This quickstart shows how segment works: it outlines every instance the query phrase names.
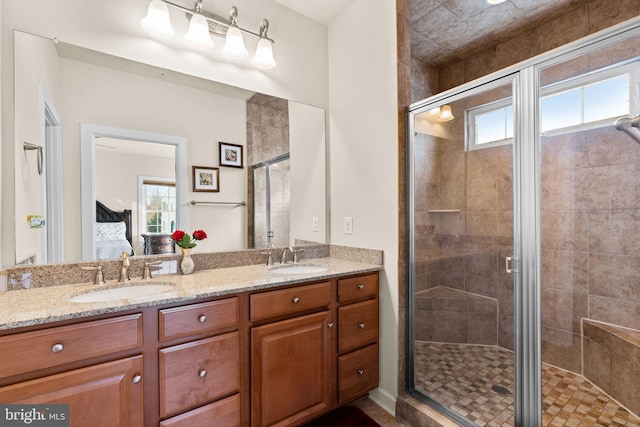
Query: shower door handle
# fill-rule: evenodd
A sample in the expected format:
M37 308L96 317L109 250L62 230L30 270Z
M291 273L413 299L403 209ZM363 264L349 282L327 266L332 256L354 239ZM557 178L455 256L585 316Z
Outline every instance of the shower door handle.
M517 258L513 257L505 257L505 267L506 273L510 273L517 272L517 268L516 264L517 262Z

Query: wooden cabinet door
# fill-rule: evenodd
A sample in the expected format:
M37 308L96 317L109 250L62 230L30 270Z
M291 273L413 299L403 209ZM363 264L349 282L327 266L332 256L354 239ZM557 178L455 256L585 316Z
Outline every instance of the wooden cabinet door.
M7 404L19 403L30 404L69 404L70 427L143 427L143 407L142 356L128 358L92 366L7 386L0 388L0 402Z
M252 328L251 334L252 398L252 426L257 427L299 425L301 420L325 411L330 407L331 394L336 372L331 372L331 330L328 326L330 319L330 311L325 311L320 313L308 315Z

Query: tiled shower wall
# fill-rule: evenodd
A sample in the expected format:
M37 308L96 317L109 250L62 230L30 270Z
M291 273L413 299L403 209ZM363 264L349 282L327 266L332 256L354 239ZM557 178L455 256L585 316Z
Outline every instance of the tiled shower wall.
M543 359L547 362L577 372L581 372L581 319L586 318L640 330L640 258L640 192L640 144L611 126L605 128L545 138L542 143L543 166L542 187L542 284Z

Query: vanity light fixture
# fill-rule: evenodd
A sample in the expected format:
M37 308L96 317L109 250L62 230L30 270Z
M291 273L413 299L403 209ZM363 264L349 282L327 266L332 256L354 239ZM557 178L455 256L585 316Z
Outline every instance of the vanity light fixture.
M441 122L445 122L450 121L454 119L450 105L443 105L440 109L440 115L438 121Z
M251 61L255 66L265 69L275 68L276 63L274 59L272 45L275 41L267 36L269 25L267 18L262 20L259 29L259 34L237 26L238 10L235 6L230 9L229 20L202 9L202 0L197 0L193 9L187 8L167 0L151 0L146 17L141 20L142 27L149 32L159 37L170 38L175 35L170 21L169 6L184 12L189 23L189 29L184 38L192 46L199 49L210 49L214 45L211 35L225 37L225 44L221 50L222 54L232 59L243 59L248 56L248 52L244 45L243 32L259 38L255 55Z
M446 122L450 121L454 119L450 105L444 105L440 107L436 107L431 109L426 112L426 117L429 121L434 122Z

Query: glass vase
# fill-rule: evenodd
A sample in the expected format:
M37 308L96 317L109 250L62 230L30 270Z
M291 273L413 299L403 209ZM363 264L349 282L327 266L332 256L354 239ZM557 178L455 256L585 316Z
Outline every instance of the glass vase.
M182 257L180 264L180 268L182 273L186 275L191 274L194 270L195 265L193 260L191 254L192 249L180 248L181 253Z

